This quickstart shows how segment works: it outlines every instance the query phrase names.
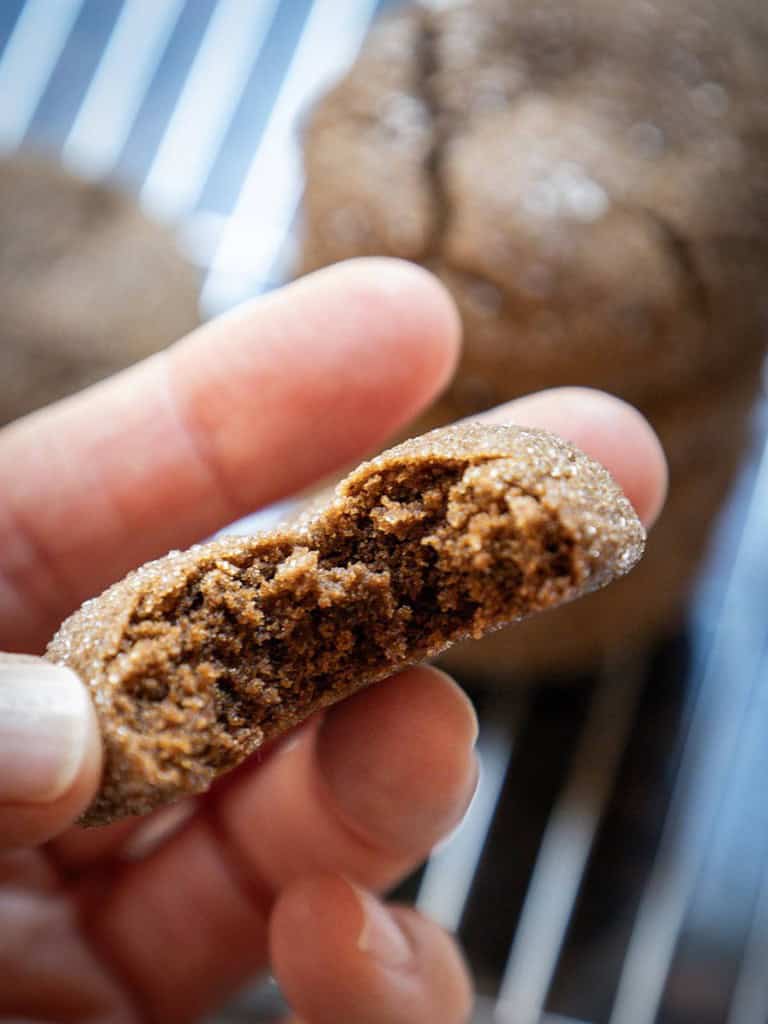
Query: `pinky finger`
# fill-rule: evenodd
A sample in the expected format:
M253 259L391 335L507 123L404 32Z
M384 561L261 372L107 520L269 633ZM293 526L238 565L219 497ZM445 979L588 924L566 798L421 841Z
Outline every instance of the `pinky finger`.
M306 877L284 891L274 908L271 924L271 963L278 981L301 1024L410 1024L414 1021L438 1024L465 1024L470 1015L472 1000L470 983L463 961L452 939L436 925L410 909L387 906L338 876Z

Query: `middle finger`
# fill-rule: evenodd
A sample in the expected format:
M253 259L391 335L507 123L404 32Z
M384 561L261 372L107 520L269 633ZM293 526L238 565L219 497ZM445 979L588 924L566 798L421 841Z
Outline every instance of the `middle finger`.
M266 962L266 921L276 893L292 880L315 872L338 872L366 887L385 888L413 866L460 818L474 789L476 720L469 701L445 675L422 666L405 671L382 686L372 687L327 713L323 723L303 730L280 746L267 761L245 772L204 803L205 810L147 859L124 867L110 891L102 892L88 922L93 938L158 1018L169 1021L193 1019Z

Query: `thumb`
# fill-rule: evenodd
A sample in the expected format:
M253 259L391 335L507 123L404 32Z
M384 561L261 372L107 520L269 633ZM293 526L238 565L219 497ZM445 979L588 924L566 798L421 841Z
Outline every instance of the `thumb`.
M98 785L101 763L101 746L95 713L86 687L72 671L39 658L21 655L0 654L0 849L42 843L69 827L92 799Z

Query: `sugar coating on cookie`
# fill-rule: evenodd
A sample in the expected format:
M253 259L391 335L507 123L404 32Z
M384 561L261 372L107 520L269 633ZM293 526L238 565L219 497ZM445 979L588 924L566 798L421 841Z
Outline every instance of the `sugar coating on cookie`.
M93 825L152 810L179 797L204 791L222 773L309 715L404 666L435 655L456 640L484 633L597 589L631 569L644 551L644 531L633 509L606 470L566 442L544 432L509 426L467 424L435 431L405 443L360 466L339 485L329 505L286 528L250 538L227 538L150 562L87 603L64 623L48 647L47 658L76 670L90 687L102 731L105 755L101 790L81 821Z

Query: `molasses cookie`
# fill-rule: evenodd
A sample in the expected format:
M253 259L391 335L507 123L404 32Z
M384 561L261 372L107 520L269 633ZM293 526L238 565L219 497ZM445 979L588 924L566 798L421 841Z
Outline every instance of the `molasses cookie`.
M215 777L315 711L408 664L430 657L460 638L475 636L595 590L631 569L643 553L644 533L634 511L606 471L572 446L544 432L513 427L467 425L437 431L401 445L360 466L340 484L331 503L284 529L252 538L229 538L150 562L84 606L64 624L50 644L47 656L74 669L90 686L104 741L105 765L101 789L83 822L97 824L150 810L180 796L205 790Z

